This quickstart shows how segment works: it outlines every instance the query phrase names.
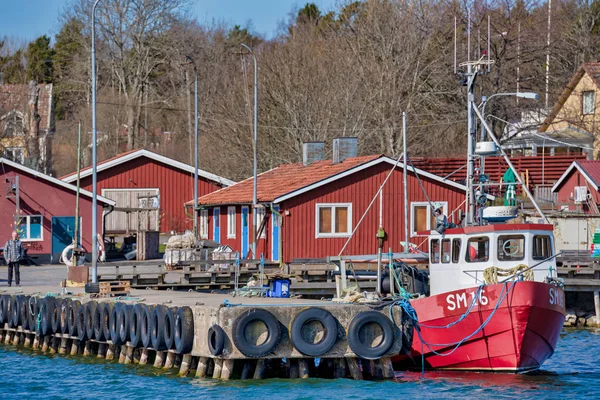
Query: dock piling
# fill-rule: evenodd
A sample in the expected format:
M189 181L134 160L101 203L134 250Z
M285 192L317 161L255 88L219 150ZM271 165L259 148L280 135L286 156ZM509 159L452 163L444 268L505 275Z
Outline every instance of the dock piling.
M363 380L363 377L361 369L357 358L346 358L346 363L348 367L350 374L351 378L355 380Z
M600 325L600 292L599 290L595 290L597 291L594 291L594 300L595 310L596 320L596 324Z
M64 337L60 339L60 345L58 353L61 354L66 354L67 352L68 338Z
M134 348L131 346L126 346L126 348L125 359L124 364L131 364L133 360L133 354Z
M176 353L168 352L166 354L166 358L163 369L169 369L173 367L174 365Z
M264 379L266 368L266 364L265 359L259 359L257 362L253 377L253 379L260 380L260 379Z
M106 351L106 360L113 360L115 356L115 350L116 346L113 344L109 344Z
M224 380L229 380L231 377L233 373L235 360L233 359L227 359L223 361L223 364L221 374L221 379Z
M43 353L47 353L50 345L50 339L52 339L48 336L46 336L43 338L42 351Z
M29 334L24 334L24 347L30 347L31 345L31 335Z
M32 345L33 350L37 350L39 347L39 342L40 338L37 334L36 336L35 334L33 342L33 347Z
M253 371L252 362L252 360L243 360L244 364L243 365L241 376L241 379L244 380L249 379Z
M126 355L127 349L127 345L121 345L120 350L120 352L118 362L120 364L124 364L125 362Z
M71 356L77 355L79 352L80 341L78 339L74 339L72 342L70 353ZM36 339L34 339L34 348L35 346L35 341L37 338L37 336L36 335Z
M17 346L20 342L20 334L17 332L15 332L13 338L12 342L13 346Z
M139 364L144 365L148 363L149 354L149 350L145 348L144 348L141 353L139 361Z
M179 376L187 376L189 372L191 363L192 361L192 355L190 354L185 354L182 359L182 360L179 372Z
M165 352L163 351L156 351L155 361L154 362L153 366L157 368L162 368L164 363L165 363Z
M196 377L200 378L204 378L205 377L207 373L208 363L208 358L206 357L200 357L199 359L197 368L196 373Z
M213 379L220 379L223 365L223 359L214 359L214 365L213 376L212 374Z
M299 378L304 379L310 378L309 377L309 371L310 373L308 361L307 359L298 359L298 366Z

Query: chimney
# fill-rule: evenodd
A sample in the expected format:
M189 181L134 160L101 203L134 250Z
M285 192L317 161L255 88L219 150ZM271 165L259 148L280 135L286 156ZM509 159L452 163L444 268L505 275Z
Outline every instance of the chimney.
M303 145L303 165L306 166L318 161L323 161L325 154L325 142L304 142Z
M347 158L358 157L358 137L343 137L341 138L337 138L333 140L333 163L336 164L342 162Z

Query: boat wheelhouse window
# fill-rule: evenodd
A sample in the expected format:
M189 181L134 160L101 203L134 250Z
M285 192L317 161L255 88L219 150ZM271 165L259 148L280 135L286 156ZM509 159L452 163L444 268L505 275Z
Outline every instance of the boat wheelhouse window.
M452 263L457 263L459 262L459 258L461 246L461 239L453 239L452 242Z
M442 263L450 263L451 255L451 240L449 239L443 239L442 242Z
M532 258L535 260L543 260L552 256L553 254L551 244L551 240L550 236L546 235L536 235L533 237L533 241Z
M466 262L484 262L489 260L489 237L476 237L468 240L466 256Z
M433 263L439 263L440 248L439 241L438 239L433 239L432 241L431 239L430 256L430 262Z
M510 261L523 260L525 255L525 237L522 235L502 235L498 237L497 250L497 259L500 261Z

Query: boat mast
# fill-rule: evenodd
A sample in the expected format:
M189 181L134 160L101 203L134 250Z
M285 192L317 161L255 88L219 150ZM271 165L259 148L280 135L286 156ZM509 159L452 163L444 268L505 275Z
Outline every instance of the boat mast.
M475 162L475 126L474 103L475 99L474 90L478 69L474 69L470 61L471 53L470 45L471 25L470 10L468 10L468 14L467 37L468 41L467 52L467 70L466 74L467 82L467 109L468 121L467 130L468 134L467 177L467 205L466 226L474 225L475 221L475 211L476 209L474 184Z

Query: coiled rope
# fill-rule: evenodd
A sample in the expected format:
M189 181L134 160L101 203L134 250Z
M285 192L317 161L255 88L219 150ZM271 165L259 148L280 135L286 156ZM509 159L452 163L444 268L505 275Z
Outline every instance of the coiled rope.
M530 268L525 264L519 264L512 268L502 268L493 266L486 268L483 272L483 274L486 284L495 284L499 282L497 277L513 277L512 279L518 278L527 281L534 281L534 273L532 268Z

